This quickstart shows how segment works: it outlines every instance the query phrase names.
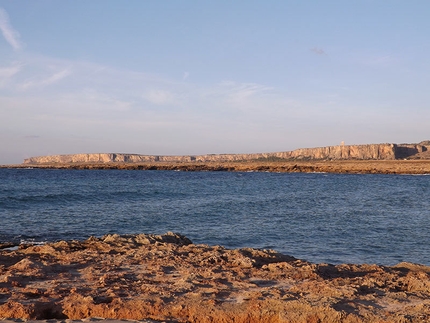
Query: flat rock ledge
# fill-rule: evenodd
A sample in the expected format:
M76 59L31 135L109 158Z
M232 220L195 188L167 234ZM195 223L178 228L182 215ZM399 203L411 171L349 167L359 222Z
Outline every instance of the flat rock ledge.
M247 248L230 250L220 246L195 245L186 237L170 232L163 235L107 235L100 238L92 237L84 241L63 241L41 245L22 245L17 248L0 248L0 319L11 321L36 320L72 322L97 317L115 320L138 320L144 322L249 322L309 322L430 322L430 267L408 263L403 263L390 267L367 264L315 264L269 250L260 250Z

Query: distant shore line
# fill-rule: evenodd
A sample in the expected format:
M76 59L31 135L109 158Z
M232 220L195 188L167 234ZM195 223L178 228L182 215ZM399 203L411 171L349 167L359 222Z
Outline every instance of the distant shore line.
M430 174L430 160L318 160L320 161L313 160L309 161L297 160L290 161L286 160L270 161L253 160L253 161L211 162L162 162L128 163L121 162L113 163L58 163L36 164L1 165L0 168L19 168L24 169L28 168L47 169L82 169L105 170L111 169L118 170L160 170L183 171L225 171L248 172L274 172L297 173L311 173L320 172L324 173L377 174L410 174L421 175Z

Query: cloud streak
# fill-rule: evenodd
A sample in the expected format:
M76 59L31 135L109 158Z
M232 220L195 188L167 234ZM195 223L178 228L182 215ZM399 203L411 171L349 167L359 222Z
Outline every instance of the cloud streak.
M237 107L249 104L257 97L273 89L270 87L264 85L253 83L238 83L231 81L225 81L220 84L221 88L221 93L219 94L232 104Z
M67 68L65 69L55 73L52 75L44 79L38 80L33 80L25 82L21 87L24 90L35 87L41 87L54 84L60 81L65 78L71 74L71 70Z
M23 66L18 64L14 64L8 67L0 67L0 87L2 87L6 84L7 84L10 79L15 75L21 71L22 67Z
M170 104L175 102L173 94L168 91L156 89L152 89L148 91L143 95L144 99L152 103L157 105L161 105Z
M359 60L361 64L369 66L386 67L390 66L396 62L396 58L391 55L366 55Z
M4 9L0 8L0 29L5 39L12 47L15 51L19 50L22 48L22 44L20 40L20 36L18 32L12 27L9 21L9 17L7 13Z

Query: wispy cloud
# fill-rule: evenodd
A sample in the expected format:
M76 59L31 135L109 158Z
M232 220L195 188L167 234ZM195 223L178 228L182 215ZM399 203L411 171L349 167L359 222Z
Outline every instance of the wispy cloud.
M221 86L226 93L223 94L233 101L239 103L256 95L267 91L273 89L270 87L259 84L253 83L238 83L230 81L225 81L221 83Z
M17 63L15 63L10 66L6 67L0 67L0 87L4 86L12 77L18 73L19 73L22 68L22 65Z
M396 62L396 58L391 55L366 55L360 59L360 62L365 65L370 66L386 67L391 65Z
M20 36L18 32L12 27L9 21L9 17L6 11L2 8L0 8L0 29L3 35L7 42L11 45L14 50L18 50L22 48L22 44L20 40Z
M53 74L49 77L35 80L31 80L24 83L21 87L24 90L35 87L41 87L54 84L60 81L68 76L72 73L70 69L66 68Z
M85 102L98 112L108 112L106 111L115 112L125 112L129 111L133 104L133 101L129 101L123 100L103 92L92 89L86 89L80 94L80 98L81 104ZM73 94L67 95L62 100L69 101L77 101Z
M161 105L168 104L174 102L174 95L170 92L165 90L155 89L151 89L146 92L143 96L144 99L152 103L157 105Z
M326 54L324 50L322 48L314 47L309 50L318 55L324 55Z

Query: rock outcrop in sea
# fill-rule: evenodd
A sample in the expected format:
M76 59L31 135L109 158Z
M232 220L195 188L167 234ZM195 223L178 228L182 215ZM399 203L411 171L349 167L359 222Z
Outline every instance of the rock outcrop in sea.
M114 153L100 153L57 155L33 157L24 160L24 164L30 164L34 165L41 164L103 163L134 163L157 162L223 162L257 160L366 160L378 160L417 159L430 158L430 141L424 141L417 144L388 144L343 145L312 148L304 148L291 151L267 153L241 154L211 154L201 155L167 156Z

